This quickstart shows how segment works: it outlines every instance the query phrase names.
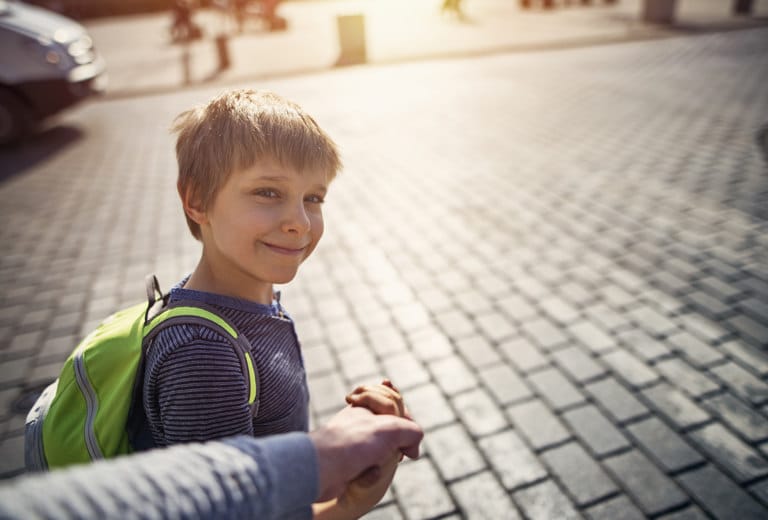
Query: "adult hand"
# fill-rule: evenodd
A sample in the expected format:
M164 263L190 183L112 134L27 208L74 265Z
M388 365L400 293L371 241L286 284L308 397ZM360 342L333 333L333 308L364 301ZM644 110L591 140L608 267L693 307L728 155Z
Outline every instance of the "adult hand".
M324 426L309 434L317 454L319 477L319 488L318 501L325 501L341 495L346 489L349 483L369 469L385 465L394 452L400 451L411 458L419 457L419 444L423 436L423 430L411 420L389 415L375 415L366 408L347 406L338 413Z

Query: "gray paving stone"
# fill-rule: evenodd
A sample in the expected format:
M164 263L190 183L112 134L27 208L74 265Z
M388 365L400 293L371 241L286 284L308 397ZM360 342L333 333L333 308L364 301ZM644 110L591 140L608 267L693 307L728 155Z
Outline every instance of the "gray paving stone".
M0 478L6 478L18 475L24 472L24 439L23 435L17 435L12 437L6 438L0 441Z
M431 325L431 319L427 311L424 306L417 302L412 302L405 304L398 305L398 312L392 314L395 321L403 331L417 331Z
M440 391L438 387L432 384L429 384L409 390L406 397L408 406L415 420L426 430L455 421L456 417L445 398Z
M742 366L761 377L768 375L768 354L765 353L742 342L732 340L720 345L719 348Z
M643 511L649 515L657 514L685 504L688 500L686 494L669 478L665 475L642 454L636 450L605 459L604 463L622 483L624 488L635 500Z
M560 410L586 401L583 395L568 379L566 379L558 369L550 368L530 374L528 379L539 394L556 410Z
M722 473L710 465L679 475L677 479L705 508L715 518L724 520L733 519L756 520L765 518L768 513L768 509L760 504Z
M535 344L546 350L553 350L563 345L567 342L568 338L562 333L558 327L548 320L541 319L523 322L521 328Z
M624 350L617 350L609 353L602 356L602 360L608 364L618 376L633 387L641 387L653 383L659 379L658 374L652 370L649 366L635 357L630 353Z
M627 448L630 444L621 432L593 405L583 406L563 413L563 419L590 450L599 457Z
M715 461L720 465L738 481L743 483L768 474L768 461L755 450L735 436L719 423L715 423L689 433L689 437L694 441Z
M508 407L507 411L515 426L536 451L568 440L571 436L558 417L553 414L541 401L537 400Z
M532 397L532 392L522 379L506 363L501 363L496 366L487 368L481 371L478 376L499 404L505 405Z
M312 398L310 403L313 410L317 413L325 413L338 410L345 406L344 396L354 388L347 388L340 376L336 373L330 373L324 375L308 377L308 384Z
M443 392L450 396L455 394L478 387L478 381L476 377L469 367L459 355L453 355L428 364L428 368L434 377L436 382Z
M666 378L671 383L684 391L694 398L709 394L720 389L721 385L716 381L709 377L707 373L697 370L681 359L675 358L660 361L654 365L654 368Z
M754 297L749 297L738 302L738 309L743 312L756 321L760 323L768 323L768 302Z
M436 329L426 329L413 332L408 337L414 353L417 357L423 361L427 361L440 358L449 355L454 351L448 339L444 334Z
M551 319L560 324L566 325L579 318L580 314L577 308L568 302L556 295L551 295L543 299L538 302L539 305L547 315Z
M607 285L599 289L600 297L611 307L616 309L624 307L635 302L635 297L624 289L616 285Z
M583 382L601 376L606 372L604 368L588 355L579 347L573 346L553 352L552 356L563 370L567 371L572 378L579 382Z
M660 519L667 520L708 520L710 517L703 512L699 507L694 506L690 506L680 511L664 515L659 517Z
M727 320L727 324L737 332L740 336L753 345L759 347L765 347L768 343L768 325L757 321L745 315L737 315Z
M499 476L505 488L510 490L534 483L547 477L547 470L543 467L534 454L524 443L514 431L508 430L480 439L478 444Z
M504 354L507 359L512 362L517 369L524 373L542 367L547 366L549 362L533 343L526 339L522 338L514 338L501 343L499 348Z
M749 489L753 495L757 497L763 504L768 506L768 479L764 479L759 482L749 487Z
M682 331L669 337L668 342L675 351L682 353L685 358L693 365L699 367L706 367L721 361L725 358L722 353L694 335L686 331Z
M429 458L424 458L400 465L393 481L394 490L401 506L405 517L412 520L434 517L452 512L455 508L454 504L443 485ZM423 492L428 489L429 493Z
M445 480L451 481L479 471L485 468L485 462L471 440L464 427L459 424L454 424L431 431L423 440L431 458Z
M643 330L636 328L619 331L617 335L620 343L625 346L630 348L635 354L646 361L651 361L671 353L670 349L664 341L653 337Z
M726 301L731 302L740 298L743 292L741 288L722 279L716 276L708 276L698 280L696 284L713 297L721 301Z
M613 520L617 519L628 520L641 520L647 517L624 495L604 501L586 510L587 516L590 520Z
M509 337L515 336L519 333L517 327L505 316L500 312L490 311L477 316L476 321L478 327L486 337L493 341L497 342Z
M364 346L347 348L338 354L339 364L342 372L345 378L350 381L358 381L362 379L379 373L380 371L379 364L370 349Z
M645 420L628 425L627 430L635 438L638 443L653 459L660 467L669 472L677 471L700 463L704 461L700 453L692 448L684 439L656 417L652 417Z
M616 486L604 471L578 443L574 442L542 452L541 457L559 479L579 506L583 506L597 501L608 496L617 491Z
M551 480L547 481L514 493L513 498L516 504L520 507L527 518L536 519L560 519L565 520L578 519L582 518L572 503L566 496Z
M515 520L521 518L507 493L490 472L485 472L460 481L450 486L451 491L456 498L463 513L463 517L469 520L480 519L486 520L499 519Z
M403 352L382 360L383 373L402 391L429 382L429 373L418 359L411 352Z
M750 407L730 393L725 393L703 401L703 405L724 421L729 428L748 441L754 443L763 441L768 439L768 419L762 414Z
M714 344L725 339L732 334L731 332L718 323L697 313L691 313L676 318L682 325L684 329L690 332L709 344Z
M590 306L583 311L591 322L595 322L600 327L609 332L616 331L629 325L631 321L623 314L617 312L603 302Z
M464 338L457 340L456 345L459 352L463 355L467 362L477 369L481 367L497 364L501 359L498 353L491 343L482 336L478 335Z
M534 306L527 300L521 296L516 294L512 294L496 301L496 305L509 316L517 322L527 321L537 316L538 312Z
M57 360L52 362L44 363L35 363L34 367L28 372L25 381L25 385L32 387L40 386L49 384L59 377L62 369L63 363Z
M681 298L673 297L666 292L653 288L649 288L644 290L640 297L642 302L646 303L658 311L663 315L668 316L674 316L683 313L687 308L685 301Z
M31 368L33 361L31 357L23 357L21 358L3 361L0 364L0 388L6 388L10 385L21 383L25 379L26 375Z
M685 298L695 310L715 320L720 320L734 314L731 307L724 302L704 291L696 290L686 294Z
M690 289L690 283L672 272L661 270L653 275L653 283L665 291L674 294L678 294L686 292Z
M368 513L360 517L364 520L400 520L403 518L396 505L392 504L380 505Z
M710 371L714 374L727 386L735 393L741 397L758 406L768 401L768 386L765 382L735 363L731 362L722 365L710 368Z
M477 436L487 435L505 428L508 424L507 420L501 410L494 402L485 390L481 389L476 389L453 397L452 401L455 409L460 418L472 435Z
M581 307L593 301L595 297L592 292L585 287L580 283L572 279L571 279L558 287L557 290L564 296L566 300L579 307Z
M615 347L617 343L615 339L610 337L606 332L602 330L592 323L584 321L569 327L570 333L574 335L579 342L592 352L599 353L609 350Z
M678 327L672 320L651 307L646 305L642 305L634 308L629 311L630 318L642 329L654 336L666 336L676 331Z
M453 339L457 339L461 337L469 336L477 333L475 326L469 318L462 311L454 310L438 313L435 318L440 327L447 335Z
M614 419L622 423L643 416L649 412L647 407L643 404L613 378L608 378L585 386L586 391L612 415Z
M642 391L642 395L661 413L678 428L685 429L693 427L707 422L710 418L709 414L707 413L689 398L679 391L664 382L655 386Z
M23 356L33 356L41 350L44 336L42 330L36 330L15 335L6 349L5 348L2 353L15 358Z

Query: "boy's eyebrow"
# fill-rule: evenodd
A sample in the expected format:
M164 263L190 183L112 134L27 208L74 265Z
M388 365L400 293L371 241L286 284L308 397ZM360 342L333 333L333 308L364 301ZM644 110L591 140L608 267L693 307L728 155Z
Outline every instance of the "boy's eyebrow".
M254 181L284 182L289 180L289 176L275 175L260 175L253 178ZM319 183L315 185L314 184L313 189L322 190L324 193L328 191L328 185L324 183Z

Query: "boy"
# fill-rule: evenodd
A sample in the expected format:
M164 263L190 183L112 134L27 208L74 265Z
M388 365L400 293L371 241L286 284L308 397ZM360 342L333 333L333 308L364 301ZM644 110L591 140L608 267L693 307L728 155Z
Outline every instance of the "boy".
M293 280L301 263L312 253L323 233L322 205L330 184L341 165L336 145L302 108L274 94L249 90L236 90L220 95L204 106L183 112L175 121L174 131L178 134L176 149L179 171L177 187L190 231L202 244L201 258L191 274L170 290L170 300L193 300L212 307L248 338L258 377L259 399L249 406L247 385L240 367L240 359L226 338L204 325L176 325L159 333L148 352L144 373L143 402L151 446L204 441L242 434L260 436L308 429L308 391L302 357L294 327L272 286ZM321 508L323 516L347 519L365 512L358 509L373 506L384 491L362 484L350 487L338 508ZM403 410L399 395L391 386L380 386L372 398L354 398L376 412L386 409L385 399L400 400L394 409ZM391 480L395 467L388 465L380 471Z

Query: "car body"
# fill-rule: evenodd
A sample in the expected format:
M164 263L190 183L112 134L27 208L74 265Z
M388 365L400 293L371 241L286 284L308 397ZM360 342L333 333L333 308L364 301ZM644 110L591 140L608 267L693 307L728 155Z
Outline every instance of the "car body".
M42 8L11 0L0 0L0 97L0 144L11 143L26 135L42 120L92 95L105 91L107 78L104 61L93 46L93 42L84 27L73 20Z

